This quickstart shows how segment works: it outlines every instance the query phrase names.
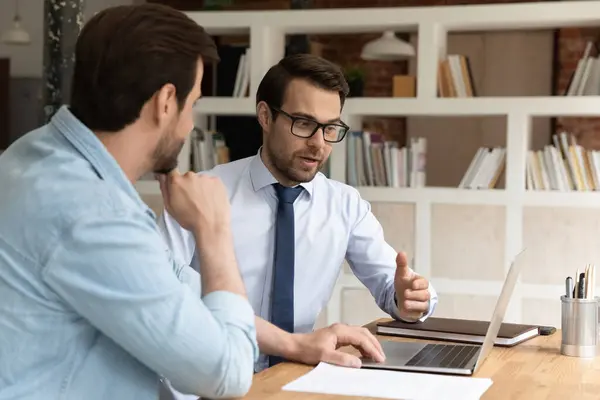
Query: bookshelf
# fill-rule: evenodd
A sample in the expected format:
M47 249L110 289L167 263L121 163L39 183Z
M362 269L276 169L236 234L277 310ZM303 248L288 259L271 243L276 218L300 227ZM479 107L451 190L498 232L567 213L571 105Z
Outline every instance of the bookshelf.
M432 116L444 116L507 115L518 110L525 110L529 116L595 116L599 115L600 96L589 96L567 97L555 97L510 97L434 98L348 98L344 106L344 113L348 116L356 115L361 116L415 116L419 115ZM205 97L198 101L196 108L198 115L255 115L255 102L253 97L248 98Z
M213 34L249 34L252 53L250 69L250 96L246 98L205 97L197 103L196 113L199 122L214 115L254 115L254 94L264 73L283 56L286 34L335 34L367 32L382 32L389 29L417 34L417 95L413 98L348 98L343 111L343 119L351 126L360 127L362 118L372 116L501 116L506 118L506 165L504 173L505 184L503 189L468 189L425 187L419 188L357 187L363 198L374 204L390 204L409 209L407 213L413 220L410 252L417 272L429 277L439 292L441 301L448 301L448 296L469 296L476 301L481 296L494 296L498 294L510 262L526 242L525 235L533 229L526 225L528 209L600 209L600 192L591 191L579 192L526 190L526 168L533 117L600 116L600 96L526 96L446 98L438 96L438 65L446 56L447 34L454 32L551 29L562 27L591 27L600 25L600 1L564 1L504 4L420 7L300 10L187 12L189 16ZM464 277L459 273L436 277L438 255L434 251L436 205L448 206L491 207L502 219L496 233L489 235L489 246L500 245L500 273L494 273L493 278ZM563 280L551 281L542 277L537 282L531 273L521 278L507 313L507 320L519 322L528 315L526 301L555 307L553 318L559 315L559 306L552 303L562 293L564 277L560 271L554 271L555 276L563 276ZM327 323L342 320L345 292L364 288L345 265L327 308ZM346 181L346 141L334 146L330 161L330 178ZM155 185L145 182L138 186L141 194L157 194ZM531 257L527 262L534 268L535 261ZM461 256L470 257L469 249Z

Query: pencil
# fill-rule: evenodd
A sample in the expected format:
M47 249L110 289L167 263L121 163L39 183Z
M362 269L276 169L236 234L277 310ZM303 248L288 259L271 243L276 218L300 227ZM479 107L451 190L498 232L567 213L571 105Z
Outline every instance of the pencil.
M583 297L586 299L589 299L590 297L589 278L589 264L586 264L584 272L584 287L585 292Z

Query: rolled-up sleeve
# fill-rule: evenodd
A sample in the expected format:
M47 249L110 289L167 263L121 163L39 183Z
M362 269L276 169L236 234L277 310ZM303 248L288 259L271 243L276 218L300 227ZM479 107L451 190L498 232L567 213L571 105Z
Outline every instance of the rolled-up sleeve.
M65 230L44 267L44 281L78 313L132 356L169 381L179 391L212 398L242 396L248 391L252 381L254 361L259 357L253 310L245 298L233 293L222 291L209 293L202 298L189 286L181 283L174 271L155 222L142 212L129 211L102 213L81 218Z
M396 294L394 284L397 251L386 242L382 226L373 214L369 203L361 198L359 192L355 191L347 198L347 214L354 222L350 234L346 258L352 270L358 279L366 286L373 296L379 308L395 319L400 319L396 302ZM429 285L430 299L429 310L420 320L424 320L433 313L438 301L437 293L431 284ZM402 220L396 222L402 225Z

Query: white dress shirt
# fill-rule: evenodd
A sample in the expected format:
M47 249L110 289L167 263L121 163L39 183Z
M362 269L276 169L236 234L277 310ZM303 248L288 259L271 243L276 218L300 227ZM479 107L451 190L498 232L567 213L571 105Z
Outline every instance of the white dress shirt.
M294 203L295 221L295 265L294 292L295 332L311 332L320 312L327 305L345 258L358 279L366 286L381 309L393 317L398 318L394 284L397 249L392 248L384 239L382 227L371 211L370 204L362 198L356 189L343 183L329 179L319 172L312 181L300 184L305 189ZM259 151L257 155L218 166L207 172L219 177L227 187L231 204L231 216L236 256L249 300L256 315L268 321L272 278L277 200L273 185L276 180L262 162ZM192 233L184 229L165 211L158 223L176 259L193 267L198 270L199 266L195 251L195 241ZM431 315L437 303L437 294L430 284L431 301L429 310L422 319ZM256 368L257 372L267 366L267 358L261 354Z

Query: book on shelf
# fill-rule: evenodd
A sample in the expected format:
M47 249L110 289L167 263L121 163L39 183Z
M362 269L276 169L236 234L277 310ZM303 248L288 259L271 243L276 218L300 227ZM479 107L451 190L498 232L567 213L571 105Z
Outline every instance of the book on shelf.
M425 187L426 174L425 170L426 162L426 138L411 138L408 145L401 148L396 141L386 141L381 134L369 131L351 131L347 140L346 175L348 184L353 186L408 187Z
M600 59L598 53L593 57L592 52L595 48L593 41L588 41L585 48L582 56L578 61L575 71L572 75L565 94L567 96L593 96L600 95Z
M541 150L529 150L527 155L526 168L526 189L531 190L580 191L593 191L600 190L600 151L585 149L578 143L573 135L566 132L553 135L553 145L547 145Z
M247 48L244 53L240 56L233 92L233 97L245 97L248 95L250 75L251 71L250 72L251 60L250 61L251 53L251 49Z
M208 170L219 164L229 162L229 150L226 145L224 137L220 132L208 130L203 130L198 128L194 128L191 138L191 163L193 171L203 171Z
M477 151L459 184L458 188L469 189L491 189L495 188L498 181L505 168L506 154L506 149L501 147L487 148L489 147L480 147Z
M476 96L472 75L472 72L468 58L464 55L450 54L438 64L438 97L472 97Z

